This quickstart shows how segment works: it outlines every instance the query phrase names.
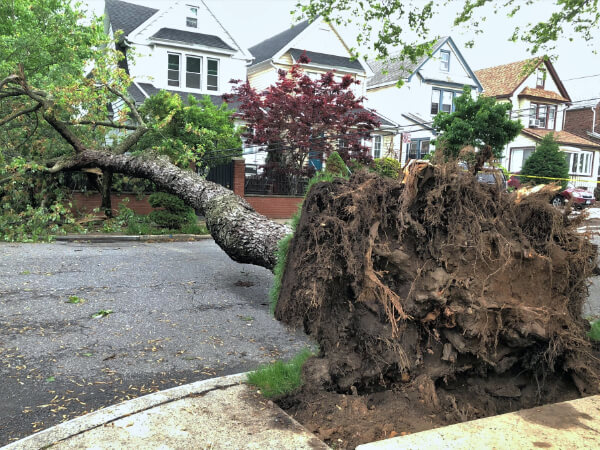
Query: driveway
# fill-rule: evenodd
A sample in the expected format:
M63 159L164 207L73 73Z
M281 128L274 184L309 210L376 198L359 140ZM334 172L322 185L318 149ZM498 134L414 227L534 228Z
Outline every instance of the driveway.
M234 263L210 240L197 242L153 244L128 243L110 244L0 244L0 424L0 446L66 420L120 401L189 382L248 370L277 359L291 357L308 344L302 332L287 329L270 316L267 297L273 274L263 268Z

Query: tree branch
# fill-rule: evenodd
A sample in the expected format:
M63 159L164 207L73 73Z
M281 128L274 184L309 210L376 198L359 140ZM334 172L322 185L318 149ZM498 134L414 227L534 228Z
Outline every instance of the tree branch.
M127 105L130 109L135 119L141 126L145 127L145 124L135 105L128 96L116 89L111 86L107 85L105 86L109 91L123 100Z
M38 104L35 105L29 108L27 108L23 110L17 111L6 117L0 120L0 126L1 126L13 120L22 115L28 114L36 111L40 109L42 105L38 103Z
M78 120L70 123L75 126L79 125L94 125L107 127L119 129L136 130L140 127L135 125L120 124L110 121L104 121L82 120Z
M144 126L139 126L134 132L130 134L118 145L113 149L113 153L118 154L123 154L130 150L149 129Z

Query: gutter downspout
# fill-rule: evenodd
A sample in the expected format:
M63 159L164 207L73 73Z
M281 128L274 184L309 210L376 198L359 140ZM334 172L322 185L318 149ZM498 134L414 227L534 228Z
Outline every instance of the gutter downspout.
M596 132L595 131L596 113L596 108L599 106L598 105L591 107L591 108L593 112L592 127L592 133Z

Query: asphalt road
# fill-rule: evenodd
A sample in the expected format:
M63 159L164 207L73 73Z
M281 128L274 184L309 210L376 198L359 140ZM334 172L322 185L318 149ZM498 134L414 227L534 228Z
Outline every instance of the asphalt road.
M210 240L196 242L153 244L130 243L106 244L0 244L0 446L58 423L114 403L162 389L203 379L250 370L276 359L292 357L309 343L303 333L287 329L270 316L267 297L272 278L271 273L263 268L234 263ZM91 316L102 311L109 314L96 318Z
M99 244L0 244L0 446L58 423L120 401L193 381L250 370L276 359L291 357L310 343L301 332L286 329L268 313L267 294L273 277L266 269L232 262L211 240L197 242L151 244L135 243ZM585 317L600 317L600 277L594 277L584 312ZM102 311L109 314L96 318L91 316ZM599 232L600 224L588 231ZM600 234L593 238L600 245Z

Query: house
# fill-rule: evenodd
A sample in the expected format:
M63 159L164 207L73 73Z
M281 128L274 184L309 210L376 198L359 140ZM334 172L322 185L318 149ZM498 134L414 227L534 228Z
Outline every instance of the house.
M186 99L190 94L196 97L208 95L216 105L223 103L221 95L230 91L229 80L246 78L246 67L252 60L250 52L239 44L208 7L203 0L157 2L158 9L119 0L105 0L105 31L113 38L119 30L117 49L124 53L125 57L121 64L135 80L128 91L137 104L141 104L145 99L161 90L177 93Z
M267 39L249 48L250 52L255 58L248 68L247 80L253 88L259 91L263 90L277 81L279 70L288 70L296 63L304 52L311 62L300 65L304 72L312 78L316 78L329 71L334 71L338 80L348 74L361 83L352 86L353 92L358 98L366 95L366 81L373 74L364 60L360 58L353 59L350 49L334 26L320 17L312 22L306 20ZM373 134L373 140L364 144L371 147L371 155L375 158L386 156L393 150L388 144L397 133L398 124L376 111L373 111L382 125ZM338 145L343 146L344 142L340 140Z
M399 59L393 55L387 61L375 60L368 61L374 75L368 79L367 90L367 106L371 107L402 126L402 137L398 136L393 144L403 163L412 158L424 158L433 148L431 141L435 136L432 126L433 117L440 111L450 112L454 110L453 98L461 94L464 86L471 88L475 97L482 91L482 86L450 36L442 37L434 43L430 54L422 57L415 63ZM399 88L399 81L404 83Z
M535 150L536 145L545 135L552 133L568 160L570 176L574 185L593 191L600 162L600 145L586 137L562 129L565 113L572 101L565 87L551 62L541 57L526 60L475 71L484 89L483 95L494 97L501 102L508 102L512 104L511 117L520 120L524 127L519 136L512 142L508 144L503 156L502 165L512 173L518 173L527 159Z
M594 142L600 144L600 89L596 92L590 92L585 87L578 90L573 86L580 93L572 96L573 100L572 104L565 112L564 130Z

